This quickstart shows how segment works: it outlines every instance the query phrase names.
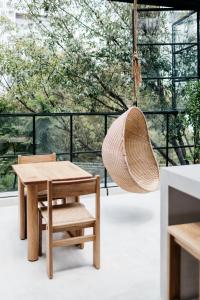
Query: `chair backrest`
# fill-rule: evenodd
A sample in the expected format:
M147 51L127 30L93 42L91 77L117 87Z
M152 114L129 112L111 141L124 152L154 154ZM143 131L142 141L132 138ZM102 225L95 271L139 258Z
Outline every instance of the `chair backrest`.
M36 155L25 156L19 155L18 158L18 164L24 164L33 163L50 162L56 161L56 154L54 153L50 154L40 155Z
M47 189L49 192L49 196L53 199L51 200L55 199L64 198L70 196L78 196L92 194L97 192L99 176L98 176L87 179L78 180L62 181L49 181L47 185Z
M94 194L95 192L96 208L96 218L98 218L100 209L100 176L95 176L95 177L87 179L78 180L66 181L48 181L47 184L48 207L48 226L52 226L52 201L56 199L65 198L71 196L76 196L77 197L83 195Z
M25 156L19 155L18 158L18 164L38 163L45 162L52 162L56 161L56 154L54 153L50 153L52 154L38 155L29 155ZM40 183L42 184L38 184L38 192L40 192L44 190L46 190L46 183Z

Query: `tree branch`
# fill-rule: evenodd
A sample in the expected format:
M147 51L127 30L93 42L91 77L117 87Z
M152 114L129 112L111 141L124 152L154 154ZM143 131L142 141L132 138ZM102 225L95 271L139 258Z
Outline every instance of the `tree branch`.
M126 104L122 98L114 92L107 87L103 82L97 75L93 74L94 78L98 81L103 88L111 97L116 99L121 103L124 108L124 109L128 109L128 108Z
M159 149L157 144L152 140L151 141L151 142L154 148L157 148L156 151L158 151L162 156L164 158L170 162L172 164L170 165L176 166L177 165L176 162L169 157L167 157L166 152L164 150L160 149Z

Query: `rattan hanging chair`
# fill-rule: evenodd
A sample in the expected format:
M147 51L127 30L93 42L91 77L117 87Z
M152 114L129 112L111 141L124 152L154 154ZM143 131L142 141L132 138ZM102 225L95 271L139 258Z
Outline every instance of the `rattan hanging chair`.
M142 193L154 191L158 188L159 182L159 168L152 147L148 132L147 124L144 115L141 110L136 107L132 107L113 122L104 140L102 148L102 157L104 165L112 178L121 188L129 192ZM134 102L137 107L137 90L140 86L142 81L141 74L141 69L138 56L137 44L138 30L137 0L133 0L133 31L134 35L133 42L133 74L134 82L133 91Z
M103 162L108 172L114 181L123 189L129 192L142 193L153 191L157 189L159 184L159 170L157 162L154 155L148 132L146 120L141 110L136 107L132 107L113 122L104 140L102 148L102 154Z

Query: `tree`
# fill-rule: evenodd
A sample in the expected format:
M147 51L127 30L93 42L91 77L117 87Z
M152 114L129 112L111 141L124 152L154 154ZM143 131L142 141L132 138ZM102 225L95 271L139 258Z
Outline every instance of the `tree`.
M65 111L87 111L92 112L97 111L124 112L132 103L132 74L131 57L132 49L131 16L131 5L126 5L97 0L79 0L75 1L65 0L38 0L30 1L23 0L16 1L16 5L23 9L28 18L34 24L24 36L20 35L14 24L9 25L9 21L1 20L1 30L7 32L10 36L10 43L0 46L0 62L1 66L0 77L1 90L0 103L0 111L58 112ZM68 151L69 145L69 122L68 118L37 118L38 135L38 151L55 150L48 148L50 144L58 146L56 150ZM144 109L164 109L169 107L171 86L158 78L154 81L144 81L140 94L139 106ZM84 118L75 121L75 137L77 149L82 150L100 149L103 136L101 122L90 118ZM168 52L164 53L159 45L140 48L140 55L144 77L153 72L154 77L159 77L169 73L171 68ZM169 34L166 29L166 14L158 12L148 12L145 16L141 15L140 22L139 42L153 43L159 40L165 40ZM154 117L148 120L154 147L166 142L165 141L166 128L164 119ZM176 119L178 126L171 128L170 142L173 147L187 142L183 138L185 130ZM170 164L185 163L186 155L183 150L176 148L177 162L173 157ZM50 136L47 131L52 127L57 130L54 137ZM167 157L165 151L158 149L162 160ZM151 26L147 26L146 17L153 21ZM94 131L98 136L94 139ZM57 142L62 140L62 146ZM98 134L95 129L99 128ZM182 133L178 135L177 130Z
M63 58L63 67L62 72L63 78L68 80L64 82L64 86L68 85L68 89L71 94L76 107L80 104L81 108L92 111L99 111L103 110L110 111L124 111L133 103L132 94L132 75L131 56L132 52L131 13L131 5L127 5L112 3L106 0L102 1L96 0L91 1L87 0L81 1L43 1L37 0L30 3L25 0L23 3L24 7L33 20L44 41L55 56L62 52ZM169 58L164 58L160 47L156 46L149 48L141 49L141 59L143 67L145 71L144 75L154 69L155 75L161 75L161 71L166 72L170 70ZM152 86L149 84L144 84L143 92L141 97L140 106L143 108L155 107L166 108L168 100L167 101L164 92L164 87L161 81ZM141 21L140 32L140 36L145 37L147 42L151 43L167 36L165 24L166 20L165 16L158 12L149 13L151 18L158 19L153 27L146 26L145 22ZM159 96L149 103L147 88Z

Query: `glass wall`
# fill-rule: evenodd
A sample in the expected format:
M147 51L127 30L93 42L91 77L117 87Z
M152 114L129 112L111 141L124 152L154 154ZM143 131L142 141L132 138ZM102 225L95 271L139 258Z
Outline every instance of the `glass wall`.
M168 9L140 9L139 14L139 49L142 67L143 83L139 105L144 111L147 107L153 109L184 109L185 100L187 95L186 90L187 85L191 81L197 80L199 76L199 61L198 57L199 47L199 13L192 11L176 11Z

